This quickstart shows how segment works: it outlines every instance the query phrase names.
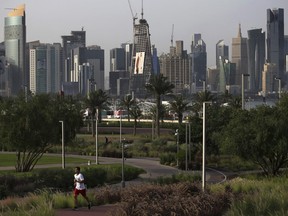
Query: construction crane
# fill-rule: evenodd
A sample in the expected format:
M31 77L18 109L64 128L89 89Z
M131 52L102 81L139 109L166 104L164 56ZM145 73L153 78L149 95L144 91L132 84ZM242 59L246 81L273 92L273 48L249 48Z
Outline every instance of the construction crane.
M137 13L134 15L131 5L130 0L128 0L128 2L130 9L133 20L133 27L135 23L135 20L139 18L137 18Z
M172 28L171 39L171 47L173 47L173 43L174 29L174 24L172 24Z

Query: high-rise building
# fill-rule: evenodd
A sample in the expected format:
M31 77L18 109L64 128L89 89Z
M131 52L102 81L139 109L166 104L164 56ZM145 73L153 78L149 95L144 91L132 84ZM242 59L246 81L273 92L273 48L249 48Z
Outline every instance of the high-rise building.
M157 52L157 47L156 49L155 45L152 45L152 57L153 73L155 75L160 74L160 69L159 60Z
M123 48L115 48L110 50L110 71L125 70L126 68L126 62L125 49Z
M248 38L247 42L248 48L248 73L250 76L249 83L249 87L248 87L250 91L256 93L262 90L262 73L265 61L265 32L262 32L262 29L251 29L253 30L248 30Z
M224 40L219 40L216 45L216 66L219 70L220 64L219 58L221 57L221 59L228 59L229 61L229 46L225 45Z
M15 95L19 93L19 91L24 89L27 85L27 79L28 75L25 69L25 57L26 35L26 24L25 5L21 5L18 7L13 9L8 15L8 17L5 17L5 27L4 31L5 53L7 61L8 69L8 79L6 83L6 95Z
M220 73L219 69L215 68L208 68L207 71L207 89L212 92L216 92L218 91L219 77L219 71Z
M275 78L275 77L277 70L276 64L272 63L265 63L264 66L262 74L262 93L263 97L264 97L268 94L272 93L274 88Z
M143 12L142 17L137 25L135 22L133 26L134 28L132 58L132 65L130 75L130 90L133 91L136 97L144 97L146 93L145 84L149 82L151 74L153 73L152 57L151 48L150 35L148 22L143 18Z
M125 70L121 71L110 71L109 74L109 94L112 96L124 96L118 94L122 93L126 94L129 93L129 85L128 83L128 88L124 88L128 91L126 92L123 90L121 90L121 85L119 88L118 85L119 83L120 82L120 84L124 82L120 81L119 82L118 83L118 80L121 79L125 80L123 79L129 80L129 72Z
M236 77L235 78L236 72L236 65L235 63L231 63L228 59L224 59L220 57L219 60L219 67L220 65L219 72L219 86L218 91L222 93L225 93L227 86L230 86L235 85Z
M207 57L206 46L205 42L201 39L201 34L194 34L192 39L191 50L191 66L192 72L191 77L193 85L196 88L191 90L196 92L199 87L200 87L202 91L203 82L206 81L207 61Z
M104 90L105 88L104 84L105 62L105 53L104 49L101 49L101 47L96 45L92 45L87 47L86 56L86 61L90 64L91 68L92 78L94 79L96 87L96 89L100 89Z
M190 92L190 81L189 83L190 78L189 75L190 75L189 71L191 71L190 64L187 52L183 50L183 41L176 41L176 46L173 50L170 46L170 54L164 54L159 57L160 66L160 70L163 75L168 78L168 81L173 84L174 84L175 88L173 89L174 93L183 93L184 91L189 92Z
M44 93L58 93L61 89L61 68L62 61L61 63L62 49L61 44L56 43L54 44L41 44L31 49L30 50L30 61L29 65L30 71L30 91L35 94Z
M231 62L236 64L236 85L241 86L242 86L242 74L247 74L248 72L248 61L247 42L247 38L242 37L241 29L241 25L239 23L238 35L236 38L232 38L232 57ZM247 87L247 83L243 86ZM245 79L245 83L247 82Z
M284 34L284 9L278 8L280 9L267 9L267 59L269 63L273 63L276 64L276 72L277 70L276 76L279 78L284 79L285 65L286 62L285 59Z
M83 29L80 31L73 31L72 30L71 35L61 36L62 37L62 41L64 65L64 73L62 77L62 80L66 82L71 82L71 71L74 66L73 58L70 56L73 56L73 54L71 54L71 50L78 47L86 47L86 31L83 30Z

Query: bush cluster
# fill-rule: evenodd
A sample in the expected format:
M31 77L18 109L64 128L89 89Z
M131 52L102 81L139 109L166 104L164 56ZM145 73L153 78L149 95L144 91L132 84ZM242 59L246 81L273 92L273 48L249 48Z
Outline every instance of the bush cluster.
M0 189L0 199L3 199L9 196L23 196L30 192L35 192L36 190L48 188L52 190L59 191L70 191L73 189L74 181L73 183L74 168L70 167L64 169L59 168L34 170L34 171L28 174L18 175L0 175L0 181L4 184L1 184ZM83 173L85 178L86 183L90 189L91 188L101 186L105 184L109 184L121 181L121 165L117 164L115 165L91 166L81 168L81 173ZM135 179L139 175L144 172L142 169L126 165L124 170L127 180Z
M166 185L148 184L144 184L140 186L130 186L128 190L113 189L105 188L98 190L95 194L95 199L101 204L107 203L108 201L118 202L117 207L110 212L109 215L114 216L128 215L130 216L153 215L179 215L183 216L198 215L204 216L209 215L220 216L227 210L231 201L231 192L221 192L213 193L207 192L203 193L199 184L185 182Z

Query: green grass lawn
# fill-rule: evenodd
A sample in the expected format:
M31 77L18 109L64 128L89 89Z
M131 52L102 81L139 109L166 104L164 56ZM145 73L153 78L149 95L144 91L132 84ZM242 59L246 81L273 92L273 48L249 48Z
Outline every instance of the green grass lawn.
M0 154L0 167L10 166L14 166L16 162L16 156L17 155L8 153L6 154ZM45 155L38 161L37 165L52 164L60 164L62 163L62 159L61 155L57 156L49 156ZM86 163L87 161L87 159L80 158L74 157L65 157L65 163Z

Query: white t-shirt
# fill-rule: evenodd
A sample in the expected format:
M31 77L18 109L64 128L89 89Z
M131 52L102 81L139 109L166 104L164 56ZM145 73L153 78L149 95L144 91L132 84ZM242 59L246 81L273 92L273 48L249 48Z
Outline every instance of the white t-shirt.
M85 188L85 184L84 183L76 182L76 184L75 188L78 190L84 190ZM78 174L74 174L74 179L78 181L83 181L84 180L84 176L80 173L77 175Z

